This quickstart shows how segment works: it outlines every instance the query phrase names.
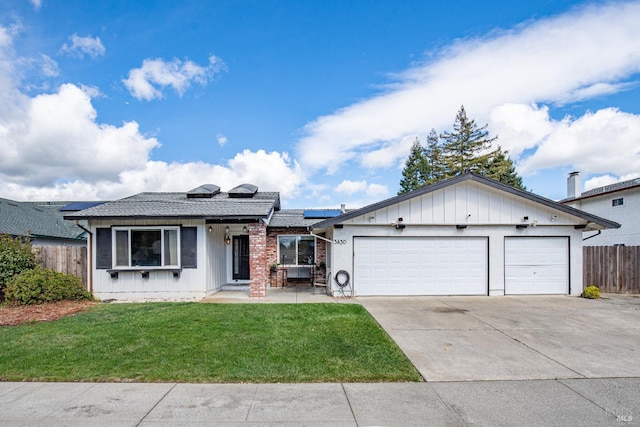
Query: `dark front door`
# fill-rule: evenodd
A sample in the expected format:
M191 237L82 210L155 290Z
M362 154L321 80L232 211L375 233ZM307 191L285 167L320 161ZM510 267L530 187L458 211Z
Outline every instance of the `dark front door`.
M233 256L233 273L232 278L235 280L250 280L249 257L249 235L242 235L240 236L233 236L232 246Z

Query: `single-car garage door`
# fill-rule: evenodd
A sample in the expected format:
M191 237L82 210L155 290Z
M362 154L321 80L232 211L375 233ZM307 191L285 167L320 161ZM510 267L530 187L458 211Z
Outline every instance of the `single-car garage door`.
M354 272L353 283L355 295L488 295L488 238L436 237L354 237Z
M506 237L505 242L505 294L519 295L528 294L568 294L568 238L564 237Z

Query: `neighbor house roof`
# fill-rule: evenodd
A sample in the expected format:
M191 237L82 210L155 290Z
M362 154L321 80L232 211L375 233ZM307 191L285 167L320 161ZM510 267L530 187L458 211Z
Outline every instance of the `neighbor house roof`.
M0 198L0 233L6 233L16 236L26 236L56 239L79 240L84 240L84 231L72 222L63 220L63 213L59 210L68 202L21 202Z
M252 198L237 198L229 197L229 193L217 193L207 198L189 198L186 193L164 193L146 192L125 198L109 202L71 214L65 215L65 219L120 219L201 218L207 220L216 221L254 220L268 217L272 212L280 207L279 192L257 192Z
M629 180L600 187L592 189L588 191L584 192L579 196L574 198L568 198L561 201L561 203L566 203L588 198L596 197L602 195L613 193L637 187L640 187L640 178L634 178L636 179Z
M350 219L426 194L454 185L467 181L471 181L483 184L491 187L532 201L582 219L601 228L619 228L620 224L562 204L526 191L524 191L474 173L469 172L447 180L434 184L378 202L356 210L350 211L337 217L318 222L311 227L313 229L319 229L326 228Z

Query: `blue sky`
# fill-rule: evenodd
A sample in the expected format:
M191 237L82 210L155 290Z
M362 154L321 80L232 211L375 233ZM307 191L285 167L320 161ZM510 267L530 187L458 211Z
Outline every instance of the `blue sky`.
M586 189L640 176L640 2L537 1L533 2L317 1L135 1L7 0L0 4L0 98L7 101L0 105L0 196L20 200L71 200L114 199L144 191L185 191L204 183L214 183L226 190L243 182L255 183L262 190L279 190L285 207L358 207L396 194L404 160L415 137L423 139L433 127L439 132L449 131L460 105L509 151L528 189L555 200L566 196L566 173L579 169Z

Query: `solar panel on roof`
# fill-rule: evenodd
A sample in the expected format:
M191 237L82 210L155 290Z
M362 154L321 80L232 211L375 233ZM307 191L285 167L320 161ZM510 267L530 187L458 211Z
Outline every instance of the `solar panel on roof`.
M59 211L67 212L66 211L72 212L79 211L100 205L104 203L105 202L98 201L95 201L91 202L73 202L66 205L60 208Z
M339 209L316 209L314 210L303 210L303 214L306 219L318 219L331 218L339 216L343 212Z

